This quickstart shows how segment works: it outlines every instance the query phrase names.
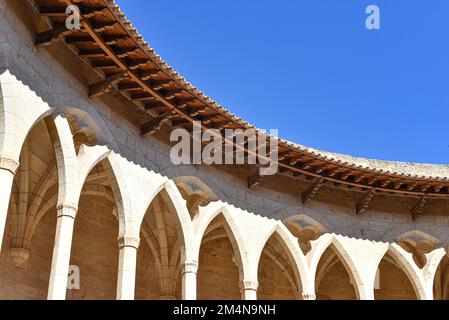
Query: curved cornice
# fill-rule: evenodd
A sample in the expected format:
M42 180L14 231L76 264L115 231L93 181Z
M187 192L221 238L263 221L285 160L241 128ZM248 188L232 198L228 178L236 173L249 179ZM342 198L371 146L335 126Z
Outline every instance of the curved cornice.
M60 26L66 18L65 9L58 0L50 1L36 0L41 15L49 21L53 29L38 34L36 46L50 45L55 39L64 38L67 44L75 47L80 57L89 62L93 68L103 71L104 79L90 86L90 97L95 97L113 90L118 90L135 104L146 120L142 127L142 134L153 133L169 120L173 127L182 127L188 125L193 121L203 121L204 128L222 129L226 128L257 129L252 125L233 114L196 88L176 72L154 51L133 26L113 0L86 0L81 2L70 0L62 0L67 5L75 4L80 6L82 17L82 30L70 32ZM279 173L316 178L318 187L325 182L359 188L366 191L394 193L419 197L449 197L449 165L439 165L392 162L359 158L316 150L278 138L279 144Z

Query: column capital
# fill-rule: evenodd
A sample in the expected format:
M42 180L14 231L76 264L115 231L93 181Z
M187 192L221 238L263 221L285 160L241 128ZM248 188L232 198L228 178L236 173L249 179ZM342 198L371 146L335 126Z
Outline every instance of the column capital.
M304 293L302 294L303 300L316 300L316 295L312 293Z
M184 266L182 274L191 273L197 274L198 270L198 262L194 261L186 261L184 264Z
M243 286L243 290L250 290L257 291L259 285L258 281L254 280L243 280L242 284Z
M16 161L12 159L2 156L0 156L0 170L5 170L11 172L14 176L19 166L19 163Z
M121 249L125 247L131 247L136 249L137 250L139 246L140 242L140 239L132 236L123 236L118 238L118 243L119 249Z
M75 221L78 210L78 206L74 204L62 204L57 206L57 218L66 217L73 218Z

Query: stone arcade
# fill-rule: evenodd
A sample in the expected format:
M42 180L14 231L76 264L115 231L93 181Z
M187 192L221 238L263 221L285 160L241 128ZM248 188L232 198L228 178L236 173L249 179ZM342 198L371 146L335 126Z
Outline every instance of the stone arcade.
M191 128L192 121L201 121L205 129L250 129L250 125L211 100L169 67L142 38L112 0L87 0L80 2L81 30L64 29L67 6L76 3L70 0L0 0L0 240L0 299L330 299L449 299L448 248L449 166L396 163L356 158L316 150L279 139L279 172L272 176L260 176L256 165L173 165L170 161L170 133L175 128ZM80 287L67 290L68 270L79 270Z

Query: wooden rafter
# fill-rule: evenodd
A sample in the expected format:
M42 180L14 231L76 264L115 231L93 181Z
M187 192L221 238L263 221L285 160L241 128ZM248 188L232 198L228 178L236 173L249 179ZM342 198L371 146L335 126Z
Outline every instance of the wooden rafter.
M429 200L427 196L422 196L419 200L413 207L411 210L412 218L415 222L423 213L424 207L425 205L428 201Z
M53 43L60 38L65 36L74 32L74 30L71 30L67 29L65 25L56 25L51 29L47 31L41 32L36 34L35 44L36 48L40 48L51 45Z
M367 210L371 201L374 197L376 193L376 191L375 189L371 189L365 194L361 200L357 202L356 207L356 214L359 215L360 215Z
M173 113L174 112L170 110L157 117L156 117L143 125L142 126L142 135L152 134L159 130L162 125L167 122L170 118L169 118Z
M247 178L248 184L248 188L251 189L252 189L258 185L263 181L263 176L260 175L259 171L256 171L256 172L252 174Z
M113 75L90 86L89 91L89 97L92 98L98 97L110 91L113 86L122 80L126 77L125 73L121 72Z
M220 130L231 127L245 130L250 126L221 109L217 109L217 105L196 89L187 84L150 49L144 45L137 33L133 32L113 3L106 1L77 0L45 1L36 0L46 6L40 8L41 14L52 22L54 27L52 30L38 34L36 38L37 47L47 45L60 38L64 38L67 43L77 47L79 54L90 62L91 66L104 72L107 78L116 73L125 73L129 79L117 86L108 86L100 95L114 88L121 90L124 95L135 99L133 101L141 110L148 111L150 115L163 114L170 109L188 122L199 120L203 121L202 130L216 128ZM349 187L374 188L379 192L394 193L419 197L424 196L449 198L449 183L446 179L440 183L431 179L400 175L379 170L364 169L358 168L353 165L321 157L315 153L280 142L279 172L290 172L295 176L303 175L310 178L323 179L337 185L344 185ZM61 28L61 18L65 16L64 5L77 4L80 8L83 28L74 32ZM209 115L212 110L217 113L217 117ZM203 114L210 118L202 120ZM242 149L248 154L247 146Z
M301 198L303 204L305 204L312 200L325 181L324 179L317 179L306 191L302 193Z

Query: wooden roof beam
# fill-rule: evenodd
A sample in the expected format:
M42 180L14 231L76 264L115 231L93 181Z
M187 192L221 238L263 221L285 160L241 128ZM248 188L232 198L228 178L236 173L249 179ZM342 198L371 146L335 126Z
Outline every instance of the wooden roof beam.
M404 182L402 181L397 181L393 184L393 188L396 190L399 190L404 184Z
M109 92L113 87L116 84L127 77L125 73L118 73L96 83L91 85L89 89L89 98L93 98L101 96L104 94Z
M107 60L105 61L91 61L90 63L92 67L92 68L105 69L120 69L113 61Z
M68 44L83 44L87 43L92 44L97 46L97 43L93 40L91 36L87 35L81 36L73 36L70 35L66 36L65 41ZM104 35L104 40L106 44L112 46L112 45L116 45L118 41L126 40L130 38L129 36L118 35L114 35L110 36Z
M328 164L325 164L318 166L315 171L316 173L320 174L324 172L328 169Z
M363 181L364 179L368 178L367 174L365 173L361 173L363 174L360 174L356 176L355 177L354 181L357 183L359 183Z
M134 47L130 48L116 49L115 52L117 56L117 57L121 58L125 58L129 56L130 55L135 54L141 52L141 49L137 47Z
M132 82L133 83L122 83L118 85L118 90L131 91L142 90L141 86Z
M121 26L118 22L114 21L115 22L110 22L102 23L104 22L99 23L95 23L91 25L91 26L96 33L102 33L109 30L113 30L117 28L120 29L121 27Z
M39 10L40 15L48 17L65 17L69 15L66 12L67 7L65 6L60 6L56 7L40 7ZM103 6L99 6L101 7L79 7L80 11L80 14L84 16L85 18L89 18L98 14L100 14L106 10L107 10L107 7Z
M154 80L149 82L149 85L155 90L161 90L166 88L170 86L173 82L171 79L166 79L162 80Z
M356 203L356 215L360 215L367 210L371 201L374 197L376 193L376 191L375 189L371 189L365 194L361 200Z
M164 108L168 108L165 105L158 101L154 101L152 102L148 102L144 104L144 109L148 111L150 111L155 109Z
M142 136L150 134L154 134L155 132L161 128L161 126L169 120L171 115L173 115L173 112L174 111L170 110L157 117L142 125L141 130L141 132Z
M343 173L342 172L341 178L342 180L346 180L351 176L353 175L353 171L352 170L348 170L350 171L347 171Z
M314 167L314 163L317 161L314 159L310 159L312 160L303 161L305 162L300 162L300 166L301 166L303 170L308 170Z
M304 158L301 154L301 156L296 156L291 159L289 165L291 166L295 166Z
M255 187L260 184L263 180L263 176L260 175L259 171L257 171L251 175L247 178L248 184L248 188L252 190Z
M407 186L407 190L409 191L413 191L418 185L418 183L416 182L409 182L409 184Z
M283 161L289 158L292 152L291 150L285 150L287 151L279 152L278 159L278 161Z
M200 111L204 109L205 108L201 107L195 106L197 107L189 106L185 106L187 107L181 106L176 106L180 109L182 109L188 114L189 114L193 117L194 117L198 116Z
M81 58L86 58L90 59L95 58L105 58L106 56L106 55L103 50L99 49L94 49L96 50L80 50L78 54Z
M147 65L151 62L149 59L132 59L127 66L130 70L136 70Z
M328 172L328 176L330 177L334 177L338 174L343 170L341 167L336 167L334 168L329 170Z
M369 178L367 178L367 181L368 185L374 185L379 179L378 177L374 175L375 176L373 176Z
M172 100L178 98L180 98L178 97L186 92L184 89L173 89L171 90L164 90L164 92L160 92L166 97L164 98L168 100Z
M426 195L424 197L423 195L411 210L412 218L415 222L423 213L424 207L428 200L428 198Z
M383 180L380 184L383 188L385 188L393 182L389 179L385 179L387 180Z
M40 48L47 46L49 46L59 39L76 31L81 31L79 30L71 30L67 29L65 25L56 25L54 28L47 31L41 32L36 34L35 43L35 47L39 49Z
M176 118L178 119L173 119L172 124L174 127L185 126L191 124L191 122L183 118Z
M303 204L305 204L311 201L314 197L323 184L324 184L325 180L321 178L322 179L317 179L306 191L302 193L301 198Z
M226 126L229 125L230 121L228 120L220 120L218 121L212 122L210 126L211 129L221 130L222 129Z
M163 72L159 69L154 69L152 70L147 70L139 72L139 75L141 79L145 81L149 80L154 77L162 73Z
M142 92L144 93L135 93L130 95L131 100L135 101L150 100L154 100L154 97L150 94L146 92Z

